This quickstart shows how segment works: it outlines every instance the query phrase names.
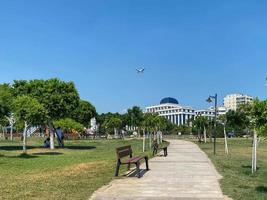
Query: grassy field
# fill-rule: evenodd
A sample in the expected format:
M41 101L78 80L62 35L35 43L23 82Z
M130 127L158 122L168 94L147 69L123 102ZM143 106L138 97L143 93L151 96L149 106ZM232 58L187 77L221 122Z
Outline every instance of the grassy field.
M0 199L58 199L88 199L95 190L113 179L116 161L115 154L115 148L121 146L128 144L132 145L134 153L141 154L142 148L142 140L136 140L125 141L119 140L97 140L91 141L87 140L81 141L65 141L66 148L62 149L48 150L41 148L44 140L38 139L30 139L28 143L28 155L21 155L21 142L17 140L12 142L10 141L0 140ZM145 152L151 157L152 151ZM126 167L122 167L122 172L126 171Z
M230 153L227 157L224 153L224 144L222 139L219 138L217 148L217 155L213 157L213 143L206 143L208 144L200 143L202 144L197 143L208 155L216 167L219 173L224 177L220 182L222 187L223 193L227 195L235 200L267 200L267 141L261 141L259 146L258 153L258 172L252 176L251 171L251 163L252 139L229 139L229 151Z

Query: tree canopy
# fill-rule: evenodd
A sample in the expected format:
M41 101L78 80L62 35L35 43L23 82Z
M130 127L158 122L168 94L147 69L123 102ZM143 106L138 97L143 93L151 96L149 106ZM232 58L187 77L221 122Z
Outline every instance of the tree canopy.
M47 80L29 80L31 81L20 80L14 81L13 88L15 96L27 95L32 97L38 100L45 108L47 112L48 116L50 120L54 120L62 118L69 117L71 112L78 106L79 102L79 96L77 91L73 82L65 82L58 79L49 79Z
M82 100L80 100L78 106L74 110L72 114L72 117L73 119L81 124L82 124L86 127L88 127L90 123L91 118L96 117L96 110L94 106L90 103L86 101Z

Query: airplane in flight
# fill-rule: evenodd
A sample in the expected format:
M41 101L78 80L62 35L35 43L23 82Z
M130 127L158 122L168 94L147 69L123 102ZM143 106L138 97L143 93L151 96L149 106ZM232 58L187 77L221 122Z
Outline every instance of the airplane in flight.
M141 69L136 69L138 74L140 73L144 73L145 69L146 68L139 68Z

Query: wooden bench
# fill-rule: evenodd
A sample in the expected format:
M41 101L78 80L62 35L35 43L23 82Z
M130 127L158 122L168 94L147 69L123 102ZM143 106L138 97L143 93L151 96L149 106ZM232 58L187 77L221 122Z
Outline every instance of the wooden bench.
M168 146L163 147L159 147L158 143L156 142L154 142L153 145L153 156L155 156L158 152L158 150L163 150L164 151L164 155L166 158L168 154L167 147Z
M136 170L139 178L141 177L140 172L140 162L143 158L145 160L146 164L146 170L149 170L148 163L148 156L137 156L133 157L133 153L132 149L130 145L126 146L120 147L116 149L117 159L117 165L116 167L115 176L118 176L119 172L120 165L128 165L128 170L130 170L130 166L131 164L135 164L136 166ZM129 156L129 158L125 160L122 160L122 158L127 157Z

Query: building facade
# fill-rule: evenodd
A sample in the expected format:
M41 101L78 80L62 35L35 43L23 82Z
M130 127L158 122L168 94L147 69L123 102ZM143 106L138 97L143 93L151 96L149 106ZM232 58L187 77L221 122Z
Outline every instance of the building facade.
M214 107L209 107L211 108L198 110L195 111L196 115L196 117L201 116L207 117L210 121L211 120L215 117L215 111ZM217 109L217 116L224 115L225 115L227 111L225 107L223 106L218 106Z
M224 97L224 107L228 110L226 111L231 110L237 111L235 110L237 109L239 105L246 104L252 102L253 98L253 97L250 96L245 94L241 94L237 93L238 94L230 94Z
M156 113L160 116L162 116L164 117L174 124L179 125L183 125L188 124L189 121L187 120L194 118L195 116L195 110L190 106L184 106L180 105L178 101L176 99L169 97L162 99L159 105L151 106L145 108L145 112L148 113Z

